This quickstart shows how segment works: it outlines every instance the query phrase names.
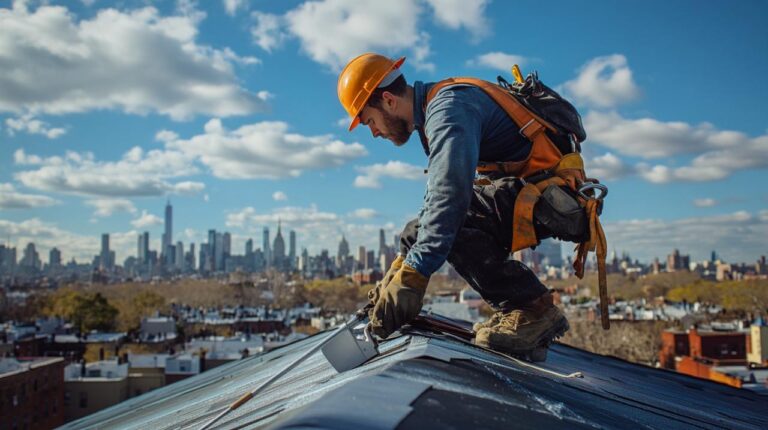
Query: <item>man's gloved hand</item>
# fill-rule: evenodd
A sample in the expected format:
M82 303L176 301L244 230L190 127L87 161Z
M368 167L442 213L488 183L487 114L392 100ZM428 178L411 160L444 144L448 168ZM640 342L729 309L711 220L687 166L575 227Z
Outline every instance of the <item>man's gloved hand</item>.
M381 290L387 286L398 271L401 269L404 259L405 258L400 255L399 254L391 264L388 270L381 281L377 282L375 287L368 292L369 303L372 305L375 305L379 298Z
M370 320L373 333L382 338L386 338L393 332L416 317L422 308L423 300L429 279L418 272L407 264L403 264L400 270L395 273L388 285L384 285L381 289L375 305L370 314Z

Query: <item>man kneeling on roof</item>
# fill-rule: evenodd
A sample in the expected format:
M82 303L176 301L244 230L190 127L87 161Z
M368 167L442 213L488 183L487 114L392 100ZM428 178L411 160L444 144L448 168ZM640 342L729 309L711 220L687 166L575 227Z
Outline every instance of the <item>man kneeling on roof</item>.
M540 173L536 158L551 158L550 170L556 171L563 154L556 149L535 150L537 137L522 126L479 84L502 88L480 80L471 83L448 80L437 83L416 82L409 86L399 68L406 58L395 60L368 52L351 60L340 74L337 89L340 102L352 118L350 130L361 124L369 127L374 137L384 137L398 146L404 145L416 129L429 160L427 190L419 217L408 223L401 235L400 253L371 297L374 306L370 314L373 332L384 339L419 314L430 276L446 261L497 311L487 322L475 325L477 344L511 354L525 354L546 346L569 329L566 317L553 303L552 295L528 266L509 257L515 250L513 234L533 241L522 247L536 246L542 238L555 236L576 242L588 241L589 233L584 209L571 194L565 194L575 208L574 225L568 220L568 227L578 231L570 235L550 231L537 217L528 217L528 228L512 221L526 205L516 203L530 173ZM539 213L538 194L530 202L529 212ZM476 180L476 169L486 174L484 182ZM583 164L577 178L583 179Z

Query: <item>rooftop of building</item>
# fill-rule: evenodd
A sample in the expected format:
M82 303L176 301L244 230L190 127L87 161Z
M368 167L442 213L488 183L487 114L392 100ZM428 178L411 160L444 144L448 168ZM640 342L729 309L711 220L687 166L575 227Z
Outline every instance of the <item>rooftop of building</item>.
M258 396L219 421L216 428L372 428L381 429L404 428L703 428L768 429L768 399L751 392L663 370L651 368L557 344L551 348L548 360L538 368L477 347L443 331L423 328L412 330L381 343L379 355L353 370L337 373L320 352L313 355ZM148 393L69 424L63 428L150 428L155 429L198 428L245 393L250 391L331 334L327 331L270 352L229 363L196 376ZM573 377L574 372L582 372L583 378Z
M88 363L84 365L80 363L73 363L65 367L64 372L64 377L65 381L105 381L118 380L127 378L129 366L127 363L122 363L117 360L105 360Z
M63 361L63 358L53 357L8 357L4 358L0 358L0 378L23 372L44 366Z

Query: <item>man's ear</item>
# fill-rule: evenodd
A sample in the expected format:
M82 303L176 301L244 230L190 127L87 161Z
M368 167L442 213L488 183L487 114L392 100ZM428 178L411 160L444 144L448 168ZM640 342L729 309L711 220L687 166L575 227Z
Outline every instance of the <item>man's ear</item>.
M387 108L388 113L394 112L397 106L398 100L396 96L390 92L384 91L382 95L383 102L382 105Z

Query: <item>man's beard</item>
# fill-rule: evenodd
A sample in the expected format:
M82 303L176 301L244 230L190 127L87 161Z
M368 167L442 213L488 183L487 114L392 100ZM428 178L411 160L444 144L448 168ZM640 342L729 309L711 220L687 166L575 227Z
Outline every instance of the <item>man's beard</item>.
M404 119L389 114L382 109L381 111L384 123L388 132L386 138L392 141L397 146L401 146L407 142L412 132L409 128L408 122Z

